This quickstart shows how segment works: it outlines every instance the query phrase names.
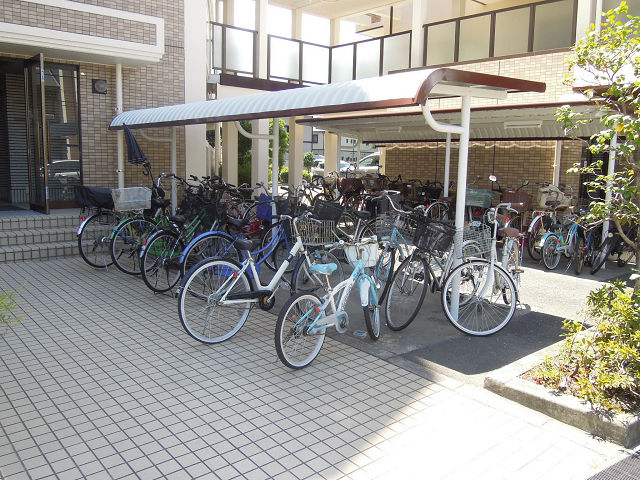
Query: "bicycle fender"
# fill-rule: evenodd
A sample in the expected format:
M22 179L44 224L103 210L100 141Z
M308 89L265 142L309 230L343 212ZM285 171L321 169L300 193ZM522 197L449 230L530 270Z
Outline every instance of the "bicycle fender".
M377 297L375 291L373 287L373 281L366 275L361 275L358 280L358 286L360 294L361 306L365 307L369 305L368 295L370 290L371 291L375 303L377 304Z
M558 238L558 236L556 233L550 232L546 234L545 234L541 240L540 243L540 248L541 250L544 246L544 245L548 238L552 236Z
M183 250L179 259L179 262L182 263L186 255L190 250L196 242L203 238L214 235L218 236L222 236L226 238L231 242L233 242L234 238L226 232L222 231L208 231L202 233L191 240Z
M98 214L94 214L89 216L82 221L77 230L77 236L79 236L84 228L84 227L93 217L97 215Z

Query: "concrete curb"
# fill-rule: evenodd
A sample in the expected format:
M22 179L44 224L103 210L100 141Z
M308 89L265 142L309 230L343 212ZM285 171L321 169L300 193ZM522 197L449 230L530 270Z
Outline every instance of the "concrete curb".
M555 344L543 350L504 367L489 374L484 381L484 387L488 390L558 420L610 441L628 448L632 447L640 443L640 415L616 414L611 416L599 414L583 401L575 397L551 390L535 383L523 379L519 376L526 372L539 363L548 355L553 355L559 344Z

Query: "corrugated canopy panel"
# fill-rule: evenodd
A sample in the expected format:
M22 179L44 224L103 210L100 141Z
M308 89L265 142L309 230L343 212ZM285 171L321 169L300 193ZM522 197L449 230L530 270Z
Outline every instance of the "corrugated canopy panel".
M546 88L544 83L445 68L412 71L365 79L302 88L260 93L244 96L124 112L113 119L110 128L119 129L125 124L133 128L172 126L267 118L361 111L387 108L423 105L427 98L452 94L452 89L460 87L473 87L472 96L494 98L496 91L528 91L543 92Z

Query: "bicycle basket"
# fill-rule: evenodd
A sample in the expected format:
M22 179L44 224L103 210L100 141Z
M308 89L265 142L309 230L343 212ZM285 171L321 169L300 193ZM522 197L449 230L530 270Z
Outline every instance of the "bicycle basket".
M355 268L358 260L362 261L364 267L373 267L376 265L378 258L378 243L368 243L368 244L359 246L351 245L344 246L344 252L347 260L351 266Z
M360 178L339 178L337 182L339 192L342 194L351 193L357 193L363 189L363 184Z
M267 221L271 221L272 215L272 210L271 197L263 193L258 198L259 203L256 209L256 216L261 220Z
M462 251L462 255L456 255L456 258L477 257L491 253L492 230L491 226L485 225L474 225L467 228L456 231L455 237L457 241L461 241L463 246Z
M344 206L341 206L339 202L332 201L328 201L319 199L315 201L313 206L312 215L316 218L322 220L326 220L336 222L338 221L344 210Z
M394 212L393 214L387 213L379 215L376 219L376 234L379 238L390 237L395 227L405 240L409 243L413 242L414 237L417 224L416 216L410 214L406 214Z
M309 246L321 246L333 242L336 238L334 233L335 227L335 222L331 221L316 220L307 217L303 217L298 219L295 225L299 236L300 236L304 245Z
M113 189L111 193L113 198L114 208L117 211L124 211L150 209L151 205L151 189L144 187L130 187L124 188Z
M418 219L414 240L414 243L417 248L430 253L437 252L447 252L455 235L455 228L451 224L432 220L424 217Z

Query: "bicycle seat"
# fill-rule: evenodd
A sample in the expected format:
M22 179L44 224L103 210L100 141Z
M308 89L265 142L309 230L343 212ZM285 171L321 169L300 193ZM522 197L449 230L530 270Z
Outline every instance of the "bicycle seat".
M325 264L317 264L311 265L310 270L313 272L317 272L325 275L329 275L332 273L337 270L337 265L334 263L329 263Z
M235 242L236 247L240 250L243 251L249 251L253 248L253 244L252 240L248 239L237 239Z
M514 238L520 236L520 232L518 229L511 227L506 227L504 228L500 228L498 231L499 234L503 236L514 237Z
M186 223L186 219L185 216L181 215L171 215L170 217L169 215L169 220L174 223L179 225L183 225Z
M371 216L371 212L367 211L355 211L353 212L352 212L355 216L363 220L364 220L370 217Z
M240 228L244 226L248 223L245 219L237 219L230 217L228 219L227 217L227 222L233 226Z

